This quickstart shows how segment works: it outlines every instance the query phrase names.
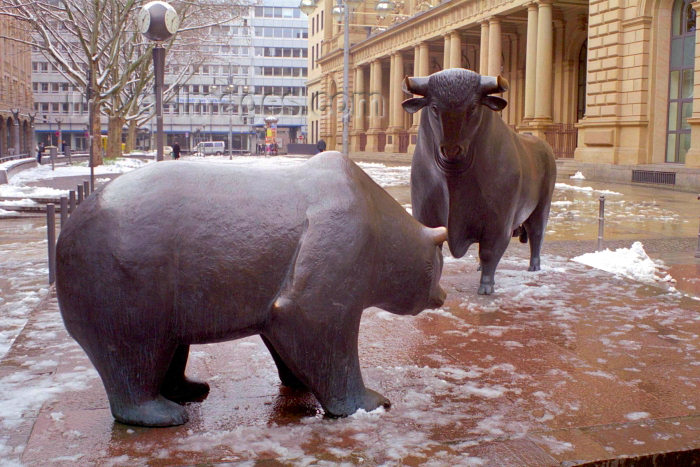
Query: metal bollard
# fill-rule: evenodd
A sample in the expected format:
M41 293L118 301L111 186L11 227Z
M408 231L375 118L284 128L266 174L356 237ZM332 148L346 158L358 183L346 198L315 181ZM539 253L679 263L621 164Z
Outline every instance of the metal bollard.
M76 206L76 192L72 190L70 191L69 192L69 212L71 213L75 210Z
M68 201L67 197L63 196L64 197L60 197L60 222L61 230L62 230L68 218Z
M694 257L695 256L696 258L700 258L700 226L699 224L698 239L698 243ZM700 195L698 195L698 200L700 200ZM699 218L700 220L700 217Z
M47 229L48 251L49 281L50 286L55 282L56 270L56 243L55 220L55 205L51 203L47 205Z
M598 235L597 251L601 251L603 248L604 226L604 214L605 200L605 196L601 195L599 200Z
M82 185L78 185L77 188L77 203L79 206L82 202L84 198L84 188Z
M90 183L89 181L85 181L83 182L84 192L84 197L87 198L91 192L90 187Z

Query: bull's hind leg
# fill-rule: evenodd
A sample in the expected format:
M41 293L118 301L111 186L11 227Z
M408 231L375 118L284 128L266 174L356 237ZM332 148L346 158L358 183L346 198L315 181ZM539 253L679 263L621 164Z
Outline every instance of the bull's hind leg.
M182 406L163 397L159 392L161 385L176 348L166 343L145 340L133 341L120 340L111 342L96 336L87 343L83 340L79 340L101 377L108 397L112 414L117 421L127 424L149 426L168 426L184 424L188 419L186 411Z
M487 240L480 241L479 246L479 255L481 270L481 274L480 283L478 291L478 295L490 295L494 293L495 279L495 272L502 256L505 251L510 239L510 233L509 235L497 237L491 237Z
M527 233L527 238L530 243L530 258L529 271L540 271L540 255L546 229L550 207L549 199L545 204L543 201L523 224L524 228Z
M208 394L210 389L208 383L186 378L185 372L189 351L189 345L179 345L176 350L162 384L160 392L165 398L178 403L198 401L205 399Z
M305 388L304 384L300 381L286 365L277 351L269 340L263 335L261 335L262 340L270 352L278 370L279 377L283 385L292 388L301 389Z

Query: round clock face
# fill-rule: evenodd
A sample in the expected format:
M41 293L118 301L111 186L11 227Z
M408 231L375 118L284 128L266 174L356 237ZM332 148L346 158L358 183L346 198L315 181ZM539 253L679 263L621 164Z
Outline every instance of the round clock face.
M177 32L179 25L179 17L176 11L170 6L165 13L165 24L166 28L171 34L175 34Z
M144 34L147 32L150 26L150 9L143 8L140 12L138 18L138 26L141 33Z

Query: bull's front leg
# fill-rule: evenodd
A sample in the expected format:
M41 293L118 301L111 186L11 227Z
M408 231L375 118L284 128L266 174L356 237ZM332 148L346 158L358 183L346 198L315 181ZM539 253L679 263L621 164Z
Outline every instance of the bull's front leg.
M495 272L498 264L509 243L510 237L509 235L504 238L498 237L493 237L480 241L479 246L479 254L481 273L480 283L478 291L478 295L490 295L494 293L495 277Z

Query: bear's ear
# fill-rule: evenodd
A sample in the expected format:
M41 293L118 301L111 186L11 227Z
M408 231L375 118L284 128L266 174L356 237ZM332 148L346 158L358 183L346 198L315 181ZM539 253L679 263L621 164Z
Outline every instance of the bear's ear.
M506 99L499 98L501 97L487 95L481 98L481 104L488 106L491 109L495 111L499 111L506 107L507 103Z
M416 112L427 105L428 99L421 97L416 98L411 98L403 101L402 106L408 113L412 114Z
M435 245L439 245L447 241L448 235L446 227L442 226L430 229L432 239Z

